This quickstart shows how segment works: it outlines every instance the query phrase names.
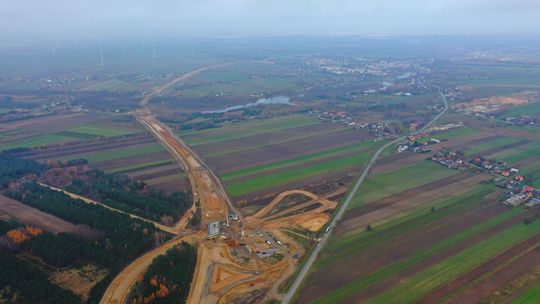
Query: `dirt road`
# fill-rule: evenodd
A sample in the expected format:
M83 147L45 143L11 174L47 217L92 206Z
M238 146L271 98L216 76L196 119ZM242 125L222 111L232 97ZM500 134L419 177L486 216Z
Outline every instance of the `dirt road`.
M140 257L125 268L121 273L116 276L107 289L100 303L105 303L116 304L125 303L132 285L137 281L156 257L163 254L168 250L179 244L183 241L188 241L196 235L193 233L183 236L179 235L172 240L156 248Z
M61 192L71 197L71 198L78 199L88 204L98 205L110 210L128 215L132 218L141 220L146 222L151 223L159 229L165 232L172 233L170 234L177 235L179 230L176 230L172 227L167 226L141 217L118 209L113 208L107 205L90 199L73 193L69 192L65 190L50 186L42 183L37 183L42 186L56 191Z
M202 67L192 70L174 79L159 87L155 89L149 94L145 95L140 102L140 106L143 107L147 105L149 100L154 97L158 96L162 94L171 87L179 83L187 80L199 73L204 71L229 65L236 63L234 62L225 63L211 66Z

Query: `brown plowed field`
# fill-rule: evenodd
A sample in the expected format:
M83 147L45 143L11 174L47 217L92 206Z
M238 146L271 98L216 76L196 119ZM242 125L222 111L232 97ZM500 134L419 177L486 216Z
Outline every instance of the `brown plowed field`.
M7 197L0 195L0 211L7 214L18 222L28 225L40 228L40 229L54 233L58 233L62 232L76 234L84 237L88 237L96 233L92 231L89 227L82 225L77 225L59 218L50 214L46 213Z
M99 162L91 164L92 167L98 168L102 170L106 170L113 169L135 164L164 160L170 159L172 160L170 155L166 150L161 152L156 152L137 156Z
M179 176L182 171L179 165L175 163L176 164L156 167L150 168L155 170L153 170L153 172L144 173L140 173L143 171L136 171L133 173L127 174L130 176L139 180L148 180L156 178L178 174Z
M516 256L534 246L533 252L537 251L536 255L537 259L540 254L540 247L538 247L540 240L540 233L512 247L474 269L468 273L452 281L440 288L433 291L420 300L419 303L440 303L441 299L465 286L484 274L492 270L506 261ZM534 266L531 263L530 267Z
M98 117L94 114L76 113L66 113L62 114L47 115L43 117L27 119L0 124L0 129L24 129L24 131L19 134L13 136L6 139L5 143L8 143L12 141L16 141L42 134L48 134L63 131L67 128L75 127L84 123L93 121Z
M357 208L349 211L347 215L353 213L360 213L356 216L353 215L350 219L345 219L337 226L335 230L338 235L352 230L361 228L373 223L414 208L426 203L453 193L456 193L475 185L480 182L489 178L487 175L480 174L471 176L459 174L456 176L451 176L455 178L450 180L450 182L444 181L448 178L441 179L436 185L426 185L394 195L386 199L384 198L377 203L371 203L364 207ZM366 212L362 211L363 208L373 208L373 210ZM377 208L377 205L381 205L381 208Z
M290 165L285 168L279 168L267 170L266 171L251 175L241 176L237 178L228 179L227 182L229 184L249 180L255 177L263 176L279 172L292 170L301 168L323 162L331 161L350 156L360 153L364 153L369 152L368 149L362 149L364 150L356 151L351 153L347 153L324 158L317 159L297 164ZM350 171L358 171L358 168L362 167L362 164L358 163L357 165L352 164L345 172ZM321 178L324 179L323 175Z
M227 140L223 141L197 144L193 145L194 148L205 156L217 153L222 153L236 150L243 147L248 148L268 144L272 144L295 138L307 136L313 136L321 133L336 132L344 129L343 127L337 124L315 124L317 125L312 125L278 130L265 133Z
M482 156L486 156L487 157L490 155L503 151L515 148L529 143L532 141L526 140L522 140L515 143L513 143L501 146L486 150L481 152Z
M363 133L351 130L344 130L325 134L315 134L307 138L288 141L283 143L269 144L252 149L229 153L216 156L206 156L202 154L208 161L210 166L221 173L233 171L248 167L252 167L257 165L266 164L299 156L318 152L328 149L350 144L354 142L359 142L363 137ZM242 147L246 144L235 142L234 147ZM196 146L197 152L201 153L201 149L205 146Z
M490 228L478 235L472 237L456 245L449 248L443 252L430 257L412 266L401 271L382 281L371 286L353 297L346 300L352 303L360 303L383 292L383 291L391 289L392 287L400 282L405 281L411 276L452 256L470 247L503 231L520 222L524 219L530 216L530 214L522 214L511 218L495 226Z
M44 149L39 149L33 150L34 153L24 157L26 158L36 160L59 159L72 155L102 151L111 149L122 148L135 145L146 144L155 142L155 139L149 135L143 136L131 136L101 139L94 141L75 142L66 144L60 147L52 147Z
M299 303L306 303L331 292L349 283L354 280L362 278L383 267L408 256L419 250L426 248L465 229L499 214L507 210L506 206L496 202L490 202L486 204L482 204L455 216L448 217L402 235L396 240L390 240L363 251L357 255L351 256L341 260L310 275L299 299Z
M463 292L452 298L448 303L463 304L472 304L481 302L484 299L488 297L497 290L519 276L531 270L540 266L540 247L536 247L535 249L527 253L518 259L510 263L505 267L480 282L480 283L468 288Z
M382 198L367 204L361 207L352 209L346 213L342 221L344 222L369 213L379 209L384 208L410 198L415 197L430 190L435 189L439 190L438 188L446 186L459 182L469 177L463 174L457 174L455 175L449 176L424 185L400 192L400 193Z
M410 165L415 164L431 156L430 154L413 153L405 152L391 155L383 158L379 161L375 165L370 172L371 175L388 172L396 171L406 166Z
M314 176L274 187L268 188L258 192L235 197L235 202L239 202L239 206L249 201L249 206L261 206L270 202L275 196L284 191L295 189L300 189L315 193L316 194L328 192L343 186L339 184L349 184L361 169L361 165L357 167L351 167L322 176Z

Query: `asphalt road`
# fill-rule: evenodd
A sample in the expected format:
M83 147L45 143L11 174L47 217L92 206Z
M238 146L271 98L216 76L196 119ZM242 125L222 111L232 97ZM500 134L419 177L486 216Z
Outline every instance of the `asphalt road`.
M338 221L342 218L353 198L356 194L359 188L363 183L369 172L374 165L377 159L386 148L404 140L407 136L402 136L387 143L377 150L347 196L344 202L340 205L335 217L333 219L328 226L329 228L328 232L324 234L304 265L287 293L283 298L282 303L287 304L291 302L298 289L308 274L316 259L319 253L329 238ZM443 115L448 111L448 104L446 98L442 92L439 92L440 95L444 104L444 109L438 114L427 124L419 130L410 134L412 135L423 132L439 119Z

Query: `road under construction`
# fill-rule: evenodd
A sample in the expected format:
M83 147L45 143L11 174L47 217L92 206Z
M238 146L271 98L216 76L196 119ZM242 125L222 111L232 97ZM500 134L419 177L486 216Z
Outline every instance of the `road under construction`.
M305 254L305 249L287 232L299 228L316 233L326 224L338 204L328 199L346 191L345 187L321 196L302 190L291 190L278 195L271 203L256 214L246 218L237 210L230 200L219 178L201 158L195 153L169 128L158 120L146 104L150 97L162 94L166 89L200 72L213 68L217 68L229 64L223 64L194 70L179 77L158 88L142 99L140 108L133 113L136 118L169 152L179 163L189 179L193 196L192 208L172 227L164 226L159 223L153 223L160 229L175 235L171 240L157 247L138 258L120 272L109 285L100 303L129 303L130 290L156 257L184 241L188 242L198 247L197 262L193 279L188 297L187 303L229 303L234 300L244 303L256 302L272 299L281 300L280 287L294 272L299 262L299 258ZM186 227L197 207L200 208L201 224L199 229L191 230ZM284 199L293 194L305 196L308 200L298 204L279 206ZM219 237L210 239L206 235L206 225L218 222L221 228ZM234 220L229 220L230 214L235 214Z

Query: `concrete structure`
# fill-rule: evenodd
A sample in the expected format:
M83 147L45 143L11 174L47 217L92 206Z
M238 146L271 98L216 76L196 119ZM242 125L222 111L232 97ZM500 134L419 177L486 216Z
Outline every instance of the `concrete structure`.
M215 222L210 222L208 225L207 239L212 239L220 236L221 229L220 228L220 222L218 221L213 221Z

